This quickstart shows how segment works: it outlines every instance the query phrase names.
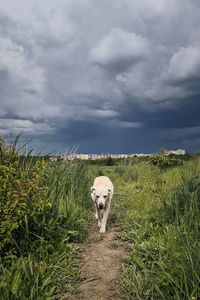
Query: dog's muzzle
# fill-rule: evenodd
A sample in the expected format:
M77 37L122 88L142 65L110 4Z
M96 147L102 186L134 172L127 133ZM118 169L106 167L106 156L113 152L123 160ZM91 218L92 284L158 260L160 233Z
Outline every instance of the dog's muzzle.
M103 209L104 208L103 203L99 203L99 209Z

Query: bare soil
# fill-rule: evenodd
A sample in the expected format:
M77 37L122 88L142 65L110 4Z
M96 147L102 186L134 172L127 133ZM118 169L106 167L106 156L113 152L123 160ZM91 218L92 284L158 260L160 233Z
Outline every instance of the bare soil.
M83 254L82 258L80 262L81 270L84 275L84 280L80 283L79 288L77 294L71 295L65 298L65 300L109 300L107 299L117 300L121 298L117 295L116 286L116 280L118 279L119 273L121 266L121 261L120 257L124 255L125 251L122 242L117 239L117 235L119 232L119 226L115 222L115 217L113 212L110 212L108 219L107 228L107 232L104 234L100 234L98 229L97 222L94 218L91 224L88 238L83 245Z

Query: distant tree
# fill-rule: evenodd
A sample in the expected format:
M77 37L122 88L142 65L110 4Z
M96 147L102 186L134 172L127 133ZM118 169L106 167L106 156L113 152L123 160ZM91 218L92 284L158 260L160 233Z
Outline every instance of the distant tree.
M108 166L113 166L114 164L113 160L110 156L109 158L108 156L106 164Z
M164 155L165 151L165 150L162 146L160 149L160 154L163 155Z

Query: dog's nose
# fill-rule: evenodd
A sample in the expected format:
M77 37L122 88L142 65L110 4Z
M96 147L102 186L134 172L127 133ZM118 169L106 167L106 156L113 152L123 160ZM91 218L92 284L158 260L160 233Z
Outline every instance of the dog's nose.
M99 204L99 208L102 209L103 209L103 203L101 201Z

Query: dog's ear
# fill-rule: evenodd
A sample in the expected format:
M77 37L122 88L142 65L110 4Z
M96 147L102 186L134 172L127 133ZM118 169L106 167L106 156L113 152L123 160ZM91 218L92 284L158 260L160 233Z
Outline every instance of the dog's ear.
M95 189L92 185L91 190L92 193L93 191L94 193Z

